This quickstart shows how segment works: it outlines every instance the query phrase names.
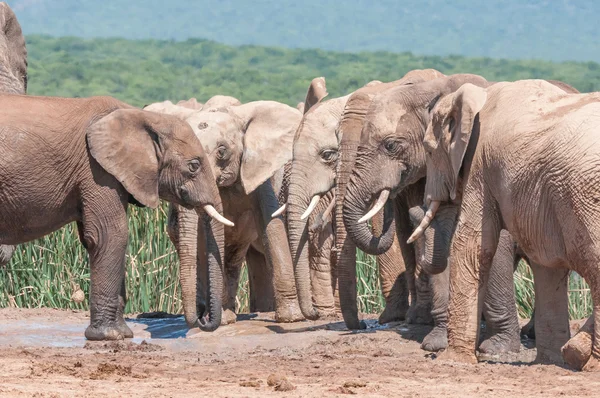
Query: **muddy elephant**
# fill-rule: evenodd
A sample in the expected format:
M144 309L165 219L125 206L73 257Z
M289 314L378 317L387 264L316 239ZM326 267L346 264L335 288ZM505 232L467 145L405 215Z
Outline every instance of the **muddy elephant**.
M224 324L235 321L235 300L242 263L247 260L250 283L250 311L274 311L277 322L292 322L304 319L298 306L290 254L284 222L279 218L271 218L279 206L277 198L282 185L284 166L292 157L292 141L301 118L300 112L296 109L280 103L271 101L257 101L242 105L231 97L220 96L212 98L204 105L203 110L190 112L184 119L189 123L202 143L210 159L223 202L225 216L236 224L234 228L227 228L225 232L225 252L224 271L225 277ZM183 304L187 323L192 327L205 310L206 284L204 264L196 258L204 249L196 245L197 237L204 233L194 213L174 204L171 209L169 219L169 233L179 253Z
M338 175L338 166L340 159L346 156L340 146L341 133L339 128L346 104L351 95L323 101L327 94L325 78L316 78L311 82L304 103L299 104L298 108L303 110L304 115L294 140L293 159L289 169L289 183L281 201L285 202L286 216L291 251L294 264L298 296L303 315L310 320L336 311L336 297L337 278L336 265L338 253L335 241L336 230L334 210L339 197L333 189ZM403 305L402 297L408 302L406 284L397 277L404 271L396 268L398 252L391 251L377 258L386 306L385 315L400 313L397 318L403 318L408 305ZM381 82L371 82L368 86L376 85Z
M22 33L20 25L13 11L5 2L0 2L0 93L25 94L27 89L27 51L24 37ZM9 261L16 247L9 245L0 245L0 267L6 265Z
M129 202L140 206L157 207L160 198L180 204L199 212L208 231L206 244L209 268L216 289L223 287L220 265L223 254L223 225L207 216L205 212L219 220L226 221L219 213L222 206L208 157L189 125L175 117L139 110L110 97L75 99L13 95L0 95L0 138L0 217L0 243L14 245L42 237L71 222L77 222L80 240L89 253L91 273L90 311L92 319L84 335L91 340L111 340L134 336L122 318L125 301L124 267L128 236L127 209ZM211 319L217 321L222 313L211 311ZM220 306L220 296L214 296L212 302Z
M576 270L589 283L594 303L594 321L600 321L600 287L597 282L600 274L600 207L594 198L600 197L598 164L600 157L600 144L597 137L600 126L600 97L596 94L568 94L557 86L541 80L526 80L512 83L499 83L487 88L466 84L454 93L444 97L436 103L423 143L427 154L427 183L425 194L431 218L436 218L436 206L462 197L449 257L451 297L449 307L449 344L447 357L470 362L476 361L475 348L478 332L476 321L487 289L492 257L497 250L500 231L506 228L529 259L534 273L536 301L535 330L538 362L562 362L560 349L569 338L567 283L568 269ZM598 370L600 351L600 331L595 328L593 350L585 369Z

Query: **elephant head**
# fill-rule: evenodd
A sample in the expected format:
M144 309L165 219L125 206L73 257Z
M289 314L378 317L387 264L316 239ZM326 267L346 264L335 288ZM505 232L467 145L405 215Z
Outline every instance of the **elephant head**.
M27 90L27 52L25 40L19 23L13 11L5 2L0 2L0 92L19 94L25 94Z
M425 192L425 201L428 206L427 213L408 241L413 242L423 234L438 212L442 202L453 202L456 207L460 205L462 193L461 188L463 173L469 171L474 142L469 146L472 140L474 128L478 129L478 112L484 107L487 97L487 87L500 87L503 83L485 86L466 83L453 93L447 95L440 99L432 110L423 141L423 147L427 154L427 176ZM546 81L566 93L580 93L575 88L563 82L554 80Z
M454 91L467 81L483 86L490 84L480 76L464 74L440 78L412 85L405 85L392 88L381 93L370 103L361 134L360 145L357 151L356 160L345 199L343 211L344 222L353 240L360 249L368 250L378 238L374 237L365 222L382 209L388 197L400 193L407 187L425 177L426 172L425 151L421 143L430 118L430 113L437 100L443 95ZM374 201L373 209L366 212Z
M220 324L223 280L221 270L223 256L224 240L223 224L234 225L221 215L222 205L208 156L195 134L188 124L176 117L137 109L118 109L105 116L90 126L86 134L90 154L106 171L115 177L138 203L153 208L157 206L160 198L176 203L187 208L194 208L203 219L207 230L207 251L209 272L213 289L210 298L209 322L204 327L209 328Z

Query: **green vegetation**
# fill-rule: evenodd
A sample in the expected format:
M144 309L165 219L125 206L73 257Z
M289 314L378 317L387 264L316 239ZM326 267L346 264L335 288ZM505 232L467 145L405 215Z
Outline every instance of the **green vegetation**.
M600 8L594 0L563 1L529 0L490 0L486 1L460 0L449 1L443 0L348 0L343 2L311 0L296 1L242 0L213 1L207 0L151 0L139 1L117 0L9 0L26 34L48 34L54 36L101 37L121 37L129 39L166 39L185 40L189 38L201 37L233 45L249 44L293 48L315 48L350 52L383 50L397 52L409 51L419 54L486 56L495 58L600 61L600 44L597 38L597 22L600 18Z
M562 80L583 91L600 91L600 63L556 63L537 61L513 61L458 57L416 56L408 53L396 54L382 52L351 54L312 50L291 50L253 46L233 47L202 40L189 40L185 42L153 41L131 41L116 39L53 38L40 36L28 36L30 95L86 96L107 94L138 106L167 99L176 100L196 97L201 102L215 94L233 95L244 102L261 99L272 99L293 105L303 100L309 83L314 76L326 76L330 97L343 95L374 79L385 81L398 79L409 70L417 68L434 68L446 73L468 72L480 74L491 80L512 80L524 78L541 78ZM87 300L76 305L70 298L76 284L87 293L89 288L89 271L87 255L79 243L74 225L70 225L42 239L21 246L9 265L0 271L0 307L12 306L29 307L87 308ZM176 255L166 233L166 211L164 206L157 210L130 208L130 236L127 269L128 312L159 310L173 312L181 312ZM365 312L380 312L384 304L380 291L376 265L372 257L360 253L357 260L360 309ZM530 315L533 302L532 277L528 268L522 264L515 278L520 315ZM579 318L592 312L589 290L581 278L574 276L571 280L571 316ZM247 280L243 277L237 305L243 310L247 309Z

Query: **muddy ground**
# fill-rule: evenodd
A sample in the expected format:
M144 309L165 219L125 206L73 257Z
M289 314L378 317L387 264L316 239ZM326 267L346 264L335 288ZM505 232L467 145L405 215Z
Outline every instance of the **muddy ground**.
M234 325L222 327L212 334L188 330L182 317L162 319L127 319L136 337L132 340L108 343L84 341L83 333L89 321L88 313L45 309L28 310L0 309L0 396L46 397L129 396L160 397L164 396L251 397L277 396L328 397L348 395L410 397L513 397L599 396L600 392L600 375L573 371L555 366L529 364L535 358L535 349L524 347L520 354L471 365L460 364L439 360L419 348L419 342L430 328L422 326L397 324L378 326L375 320L368 321L369 329L359 333L345 331L342 320L277 324L272 321L272 314L245 315Z

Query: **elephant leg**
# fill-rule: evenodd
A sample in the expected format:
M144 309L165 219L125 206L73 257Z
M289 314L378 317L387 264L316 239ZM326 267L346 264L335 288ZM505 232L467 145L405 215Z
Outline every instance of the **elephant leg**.
M484 300L487 292L487 283L491 266L496 250L502 225L499 212L496 203L488 192L483 193L476 187L481 186L474 180L472 186L466 188L458 221L452 241L449 260L450 274L450 294L448 328L448 348L443 354L444 358L471 363L476 363L477 359L475 355L480 329L480 323Z
M270 181L268 180L262 184L251 194L254 207L259 210L254 213L263 246L266 259L272 270L272 281L275 294L275 318L277 322L296 322L304 319L300 310L297 295L291 255L285 226L281 217L272 217L273 212L277 210L279 205Z
M331 256L334 238L331 223L322 223L316 228L309 228L309 264L313 304L319 313L319 317L329 316L335 314L334 286L332 281ZM323 209L317 208L315 212L320 213Z
M226 246L225 248L224 277L224 288L223 313L221 325L231 324L236 322L236 299L242 265L245 259L249 246L250 245L234 246Z
M78 222L79 234L89 254L91 271L90 308L91 321L85 332L86 338L90 340L115 340L133 337L133 333L126 324L123 318L123 313L125 301L124 293L125 259L128 237L126 203L122 203L115 198L115 203L111 206L105 206L101 209L86 205L82 210L82 221ZM112 193L106 193L107 197Z
M4 267L5 266L9 263L12 256L16 248L16 246L4 245L0 245L0 267Z
M498 354L508 352L519 352L521 346L520 341L518 317L515 302L513 271L515 260L515 249L512 237L506 230L502 230L494 258L491 266L486 297L483 310L487 329L487 339L480 344L479 352L490 354Z
M535 322L537 356L535 362L562 364L563 360L560 348L570 339L569 313L568 308L568 270L563 268L552 268L541 266L532 261L530 264L534 275L535 297L535 309L536 313Z
M424 339L422 343L421 348L427 351L435 352L447 348L448 344L448 333L447 329L448 323L448 310L449 294L450 272L448 268L444 272L429 276L431 293L431 316L433 319L434 327Z
M377 256L377 261L382 292L386 303L385 308L379 318L379 324L404 320L409 307L409 299L408 276L407 267L403 258L401 244L406 245L406 241L400 243L396 232L391 248L385 253ZM383 211L372 218L373 233L378 236L382 235L383 223ZM398 217L400 218L404 215L399 212ZM397 225L404 221L399 219Z
M249 304L250 308L250 312L270 312L275 310L273 284L271 279L272 271L269 267L264 255L254 248L250 246L246 254L246 261L248 273L250 296Z
M415 288L415 296L413 300L411 300L411 305L407 311L406 320L408 324L420 324L429 325L434 322L431 312L433 295L432 288L431 276L419 269L416 271L416 277L414 282Z

